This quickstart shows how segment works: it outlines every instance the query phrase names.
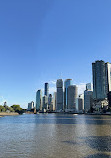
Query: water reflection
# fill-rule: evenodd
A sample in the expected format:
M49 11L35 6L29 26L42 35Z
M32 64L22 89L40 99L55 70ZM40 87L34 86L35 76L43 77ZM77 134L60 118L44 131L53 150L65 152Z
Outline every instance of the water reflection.
M100 151L104 152L102 151L107 152L111 152L111 136L91 136L87 137L80 138L83 139L86 144L92 148L96 149L96 150Z
M70 141L63 141L61 142L66 143L70 145L79 145L84 146L85 145L89 146L89 147L102 152L111 152L111 136L87 136L89 137L85 137L79 138L83 140L82 142Z
M94 155L90 155L84 158L111 158L111 156L106 154L92 154Z
M38 115L24 115L0 118L0 151L2 151L0 154L0 158L27 158L44 158L42 157L49 158L68 158L66 157L75 158L98 158L109 157L111 154L111 126L109 125L111 122L111 116L103 116L77 115L45 114Z
M95 116L91 115L74 115L64 114L66 115L62 114L61 115L59 114L43 114L35 115L31 114L33 115L28 115L14 116L10 117L6 116L8 117L3 118L0 118L0 124L3 123L7 124L11 122L21 124L21 123L24 124L33 124L31 123L40 124L87 124L92 125L90 124L95 125L107 125L105 124L110 125L111 123L111 116L107 116L99 115L100 116L94 115ZM8 118L8 119L6 118L9 117Z

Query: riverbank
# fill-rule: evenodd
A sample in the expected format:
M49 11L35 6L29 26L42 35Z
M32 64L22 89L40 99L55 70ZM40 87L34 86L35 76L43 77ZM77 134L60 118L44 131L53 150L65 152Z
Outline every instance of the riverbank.
M14 112L9 112L11 113L5 112L1 112L0 115L0 117L7 116L11 116L20 115L18 113Z

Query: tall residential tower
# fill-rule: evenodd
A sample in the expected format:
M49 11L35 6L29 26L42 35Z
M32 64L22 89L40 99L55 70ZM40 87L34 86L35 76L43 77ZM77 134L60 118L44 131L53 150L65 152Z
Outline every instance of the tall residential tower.
M42 91L40 90L39 89L36 93L36 108L37 112L38 110L42 110Z
M72 86L72 79L66 79L64 82L64 109L68 109L68 88L71 84Z
M45 83L44 92L44 96L45 94L48 98L49 94L49 84L47 83Z
M111 91L111 64L109 63L105 63L105 62L101 60L99 61L99 60L94 63L92 63L93 80L93 99L98 101L101 100L105 100L103 99L107 98L108 92Z
M68 94L67 92L68 96L67 94L68 98L67 96L67 102L68 104L67 109L71 110L75 110L76 108L76 99L78 95L78 89L76 85L72 85L68 86Z
M58 79L56 83L57 92L56 95L56 111L60 111L63 110L63 83L62 79Z

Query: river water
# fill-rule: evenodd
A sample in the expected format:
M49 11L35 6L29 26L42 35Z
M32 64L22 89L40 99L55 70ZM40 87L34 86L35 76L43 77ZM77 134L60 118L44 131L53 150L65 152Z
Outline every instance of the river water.
M38 115L30 114L24 114L26 115L12 116L8 116L0 118L0 158L110 158L111 156L111 116L99 115L100 116L92 115L87 115L53 114L36 114Z

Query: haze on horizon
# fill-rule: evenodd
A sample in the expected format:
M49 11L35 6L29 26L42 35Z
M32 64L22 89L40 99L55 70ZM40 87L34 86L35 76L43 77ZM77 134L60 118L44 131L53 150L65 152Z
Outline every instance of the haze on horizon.
M44 82L51 82L57 79L62 77L64 79L68 78L72 78L75 84L80 85L83 83L87 83L92 81L92 63L96 60L103 60L106 62L111 62L111 17L110 19L111 11L111 0L104 1L106 0L78 0L27 0L2 0L0 3L0 72L1 75L0 80L0 105L5 99L8 103L8 105L19 104L23 107L27 107L27 103L31 101L35 101L35 93L37 89L44 88ZM53 91L55 84L51 83L51 90Z

